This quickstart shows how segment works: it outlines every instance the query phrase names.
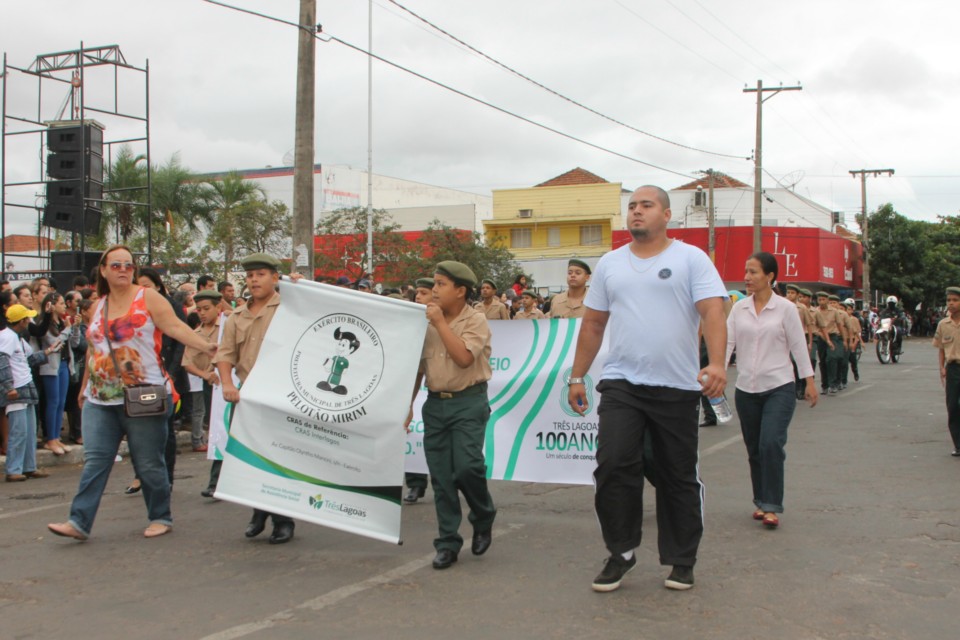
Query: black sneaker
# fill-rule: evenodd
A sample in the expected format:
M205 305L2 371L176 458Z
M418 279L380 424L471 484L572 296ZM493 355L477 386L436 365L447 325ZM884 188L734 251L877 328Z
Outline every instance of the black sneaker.
M629 560L624 560L621 554L612 554L605 562L604 568L594 580L592 586L593 590L599 592L608 592L613 591L619 588L623 577L636 566L636 555L632 556Z
M693 567L689 566L675 565L671 573L665 581L665 587L674 590L687 590L693 587L694 583Z

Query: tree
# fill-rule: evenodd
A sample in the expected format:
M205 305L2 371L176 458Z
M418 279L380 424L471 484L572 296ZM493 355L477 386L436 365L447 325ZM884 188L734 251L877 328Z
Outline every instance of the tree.
M912 311L921 302L925 308L943 305L945 287L960 283L960 260L955 249L960 243L960 219L953 217L940 217L937 223L911 220L897 213L890 204L884 204L869 216L869 237L866 244L869 254L872 286L876 289L902 298L904 310Z
M423 233L421 249L423 255L431 258L430 270L437 263L444 260L453 260L464 263L472 269L479 279L488 278L497 283L501 290L510 285L521 268L500 238L487 243L480 233L451 228L435 218ZM410 282L417 277L422 277L424 268L421 260L414 265L419 272L414 278L407 277L406 282Z
M367 210L361 206L336 210L324 217L315 227L319 245L315 257L315 269L318 274L329 276L340 274L357 281L366 274L367 256ZM386 210L376 209L372 210L373 231L374 263L380 278L391 284L404 281L408 264L417 260L417 248L399 231L400 225L393 222L392 218Z
M236 258L238 246L238 232L245 217L256 215L257 211L266 201L266 193L257 183L244 180L238 172L231 172L219 180L208 181L210 189L207 195L213 218L208 237L207 245L222 252L224 258L222 267L225 280L231 271L238 267Z
M104 206L103 219L101 226L100 240L104 243L109 229L112 224L121 243L127 244L137 231L145 228L148 217L145 205L147 201L147 164L145 155L135 155L129 145L123 145L108 169L104 184L105 200L116 203Z

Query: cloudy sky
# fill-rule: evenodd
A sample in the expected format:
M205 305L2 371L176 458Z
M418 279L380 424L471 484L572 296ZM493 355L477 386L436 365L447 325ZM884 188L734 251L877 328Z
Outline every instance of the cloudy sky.
M908 217L931 220L960 210L960 168L956 165L960 90L955 27L960 23L960 3L925 0L809 0L789 3L754 0L398 0L400 4L500 62L610 118L699 151L657 140L588 112L512 74L453 41L388 0L373 1L374 50L378 55L499 107L621 155L605 152L521 121L378 62L373 62L374 172L484 194L495 188L532 185L579 166L630 189L649 182L671 188L687 182L695 171L712 167L752 184L756 102L744 87L802 84L804 90L779 93L764 104L764 184L782 180L823 205L852 214L860 208L860 184L847 173L850 169L894 167L896 176L868 179L869 208L888 201ZM118 44L130 64L150 67L151 144L154 162L178 153L186 166L200 172L282 165L292 157L297 29L195 0L4 0L0 44L10 65L28 67L36 55L96 45ZM338 42L317 43L316 161L365 168L367 160L367 57ZM366 49L368 0L318 0L318 20L327 34ZM7 180L27 179L37 165L36 142L18 142L7 149ZM36 107L36 82L13 72L7 78L8 113ZM296 22L299 0L234 0L233 4ZM142 110L142 81L133 74L122 74L119 100L123 109ZM67 92L62 87L44 88L44 119L52 118ZM108 140L134 134L130 127L96 115L108 124ZM91 73L88 98L113 95Z

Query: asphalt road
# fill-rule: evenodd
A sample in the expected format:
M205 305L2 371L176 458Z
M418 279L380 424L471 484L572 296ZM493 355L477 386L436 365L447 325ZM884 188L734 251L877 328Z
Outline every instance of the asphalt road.
M491 550L479 560L466 552L452 569L437 572L430 567L435 520L430 500L404 508L404 545L393 546L301 522L290 545L268 546L265 534L253 541L243 538L248 509L199 497L210 464L193 452L180 456L174 493L175 532L154 540L142 538L145 516L142 498L121 493L133 472L125 461L115 467L91 540L82 544L48 535L45 523L64 520L79 476L79 466L54 467L52 478L0 486L0 636L3 640L67 638L207 639L326 638L372 639L475 638L956 638L960 605L960 459L952 458L934 352L927 341L912 340L900 365L881 366L868 350L862 361L862 380L837 397L825 397L817 408L798 407L788 442L786 510L780 530L766 531L753 519L747 467L737 421L701 432L702 475L707 486L706 529L692 591L672 592L662 586L668 569L657 565L652 493L648 493L645 539L638 553L639 564L616 593L596 594L589 588L606 555L592 510L592 487L495 482L491 488L500 513Z

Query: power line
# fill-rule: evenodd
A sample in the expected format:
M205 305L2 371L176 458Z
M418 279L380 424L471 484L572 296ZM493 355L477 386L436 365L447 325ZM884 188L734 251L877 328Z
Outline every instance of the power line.
M596 110L545 85L485 53L454 35L395 0L386 0L451 39L499 67L563 100L602 118L633 131L681 148L715 156L739 159L749 159L749 157L706 150L677 142L643 130L621 121Z
M203 1L236 11L253 15L308 31L316 38L323 42L332 41L400 70L439 87L507 115L560 136L580 143L600 151L655 169L690 179L695 176L648 162L608 148L559 130L516 113L433 79L325 32L321 32L319 24L314 28L214 0Z
M796 77L765 55L763 52L752 45L725 23L698 0L693 0L700 8L713 18L716 23L723 27L744 44L779 70L789 77Z
M586 140L536 121L450 86L359 47L326 32L325 36L331 40L372 58L458 95L542 129L612 155L665 172L687 178L694 178L692 175L647 162Z

